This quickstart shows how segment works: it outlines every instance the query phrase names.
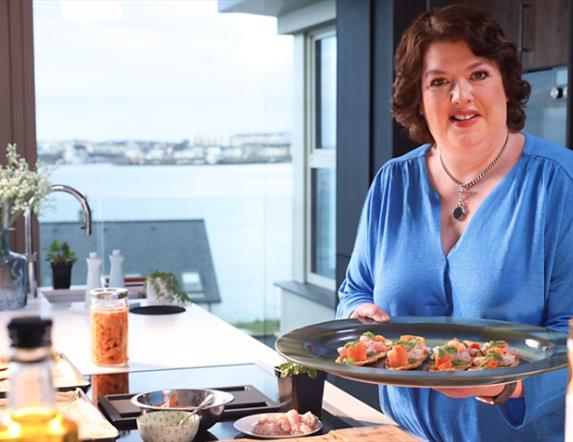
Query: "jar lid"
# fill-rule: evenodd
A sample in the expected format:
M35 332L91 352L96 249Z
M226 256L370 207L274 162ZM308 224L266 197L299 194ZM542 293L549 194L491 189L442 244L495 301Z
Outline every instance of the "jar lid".
M128 295L128 290L124 288L95 288L90 291L90 295L92 299L99 300L118 300L127 299Z
M38 316L26 316L22 317L13 318L8 325L9 335L12 342L12 347L25 348L47 347L51 346L51 337L52 319L45 319Z

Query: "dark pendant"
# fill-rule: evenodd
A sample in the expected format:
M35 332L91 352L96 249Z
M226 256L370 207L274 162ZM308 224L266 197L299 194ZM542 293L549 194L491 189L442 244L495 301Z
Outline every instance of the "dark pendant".
M453 212L453 216L457 221L461 221L465 218L466 214L466 211L464 207L460 205L456 206L456 207Z

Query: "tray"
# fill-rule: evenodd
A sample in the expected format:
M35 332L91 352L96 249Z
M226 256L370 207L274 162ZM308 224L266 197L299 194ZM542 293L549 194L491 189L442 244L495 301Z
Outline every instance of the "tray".
M56 396L56 407L62 414L76 422L78 426L80 440L87 442L110 442L114 441L119 437L119 433L117 429L107 421L100 411L87 398L84 392L80 388L72 391L58 392ZM3 411L6 405L7 399L0 399L0 411Z
M500 321L444 317L395 317L388 323L380 323L368 320L349 319L324 322L294 330L279 337L275 344L277 351L287 359L346 378L358 381L412 387L437 387L441 388L479 386L507 383L535 375L567 367L567 351L566 347L567 335L550 331L541 327ZM504 340L519 351L521 363L515 367L502 369L452 372L445 373L428 371L423 368L409 371L394 371L383 368L381 360L378 365L358 367L335 363L337 348L349 341L356 339L367 330L395 341L403 334L417 335L425 337L427 346L431 348L455 337L477 341Z
M41 287L37 290L51 303L63 303L84 302L85 298L85 287L76 287L72 286L70 289L54 289L47 287ZM130 286L126 287L128 291L128 299L138 299L145 298L145 287L141 284L136 286Z
M246 385L242 386L218 387L214 389L230 393L234 396L234 400L230 403L226 405L220 421L234 420L244 416L257 413L278 411L279 405L270 399L252 385ZM137 428L136 419L141 413L138 407L131 403L131 399L137 393L129 393L127 394L116 394L103 396L99 398L99 407L110 422L119 430L131 430Z
M79 388L85 391L90 386L90 382L86 380L76 368L63 353L55 353L53 357L53 379L54 387L59 391L69 391ZM8 370L2 370L0 373L0 398L5 397L6 393L9 389L9 383Z

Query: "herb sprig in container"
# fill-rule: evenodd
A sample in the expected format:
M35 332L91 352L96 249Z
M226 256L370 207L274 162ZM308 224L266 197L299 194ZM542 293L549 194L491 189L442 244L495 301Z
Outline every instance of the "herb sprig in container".
M169 302L191 303L192 301L188 293L182 289L175 275L171 272L164 272L156 270L149 274L146 279L147 283L152 287L158 300Z
M278 370L280 371L280 376L283 378L290 376L295 376L305 374L311 379L316 379L318 373L316 369L305 366L292 361L288 361L278 366Z

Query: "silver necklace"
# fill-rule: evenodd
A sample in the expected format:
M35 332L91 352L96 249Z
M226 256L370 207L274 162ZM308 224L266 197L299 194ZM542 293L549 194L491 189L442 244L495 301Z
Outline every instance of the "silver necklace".
M459 187L459 197L455 208L452 213L452 216L458 221L463 221L466 217L468 213L466 202L465 192L470 188L482 180L495 166L501 157L507 146L509 135L509 131L504 143L492 161L490 162L486 168L470 181L466 183L463 183L453 176L446 166L440 152L439 157L442 169L449 179Z

